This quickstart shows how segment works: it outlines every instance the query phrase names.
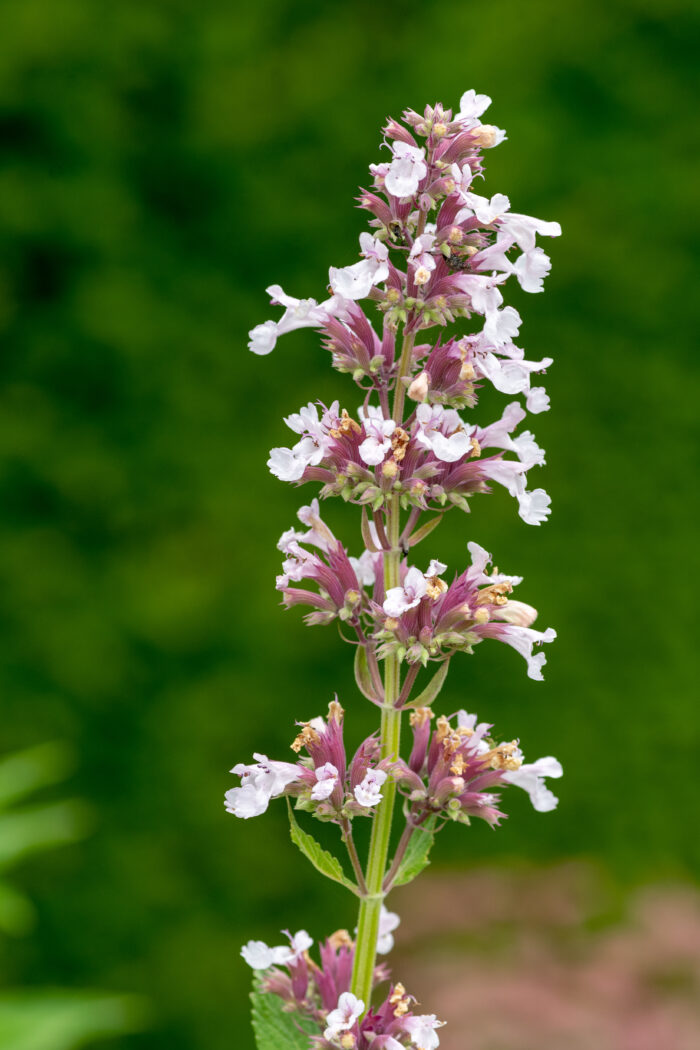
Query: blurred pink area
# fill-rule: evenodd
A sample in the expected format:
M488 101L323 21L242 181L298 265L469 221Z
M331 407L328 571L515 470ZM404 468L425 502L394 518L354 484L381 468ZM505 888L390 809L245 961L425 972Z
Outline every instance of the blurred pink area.
M449 1022L440 1032L442 1050L700 1050L700 892L688 885L653 886L637 890L623 901L592 867L569 865L543 871L481 870L469 876L426 875L393 899L403 918L392 971L421 1002L421 1008Z

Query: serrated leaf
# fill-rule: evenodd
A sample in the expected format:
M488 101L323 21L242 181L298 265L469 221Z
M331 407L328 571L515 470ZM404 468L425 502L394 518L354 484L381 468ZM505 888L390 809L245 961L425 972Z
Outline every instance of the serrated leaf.
M435 818L430 818L423 827L415 829L411 838L392 885L397 886L404 885L410 882L429 865L429 854L433 844L435 835Z
M297 1013L284 1012L283 1002L277 995L261 992L256 984L251 994L252 1010L252 1024L256 1042L257 1050L309 1050L310 1042L309 1035L321 1035L320 1030L311 1020L302 1017Z
M426 522L414 532L411 535L408 540L408 546L413 547L426 537L435 529L442 519L443 515L440 514Z
M441 665L426 687L410 704L411 707L426 707L430 706L440 693L448 672L449 666L449 659L447 659Z
M288 808L290 823L290 834L293 842L321 874L339 883L357 894L359 889L345 874L339 861L316 841L313 836L303 830L297 822L288 799Z
M363 645L358 645L355 652L354 667L355 679L359 690L365 697L375 702L379 699L373 686L372 680L368 665L366 649Z

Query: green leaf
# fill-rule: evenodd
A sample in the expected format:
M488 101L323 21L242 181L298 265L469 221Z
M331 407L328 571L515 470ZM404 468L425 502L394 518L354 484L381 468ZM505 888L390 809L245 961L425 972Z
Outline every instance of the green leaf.
M312 836L301 828L296 820L291 805L288 800L291 839L300 850L320 873L344 886L353 892L358 894L358 888L344 873L340 862L320 845Z
M418 697L411 701L409 706L417 708L430 706L440 693L448 672L449 666L449 659L446 659L432 678L424 690L420 693Z
M430 534L437 526L441 522L443 515L440 514L426 522L420 527L412 533L408 540L408 546L413 547Z
M40 745L24 751L5 756L0 761L0 808L4 809L14 802L46 786L60 781L71 772L74 764L70 747L59 742L53 742Z
M95 992L65 991L56 990L32 992L20 991L3 992L0 998L0 1050L77 1050L103 1037L111 1037L143 1028L148 1019L144 1003L135 998Z
M410 882L429 865L429 854L433 844L435 835L435 817L429 819L423 827L415 829L411 838L392 885L395 886L404 885Z
M356 683L361 693L367 698L373 701L377 701L379 699L373 686L368 664L366 649L364 645L358 645L356 649L354 663L354 670Z
M252 1009L252 1024L255 1036L257 1050L309 1050L310 1043L309 1035L321 1035L319 1028L309 1019L296 1014L284 1011L282 999L272 993L261 992L257 983L251 995Z

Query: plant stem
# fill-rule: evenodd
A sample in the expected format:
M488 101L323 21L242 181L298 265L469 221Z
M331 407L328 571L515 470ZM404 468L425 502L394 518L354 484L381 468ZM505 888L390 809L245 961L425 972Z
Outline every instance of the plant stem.
M388 855L396 787L394 781L389 777L382 788L383 797L376 810L373 820L366 875L366 894L360 905L352 982L352 991L368 1008L371 995L381 908L384 896L382 888ZM396 758L399 752L401 711L393 707L400 691L400 672L398 656L392 655L386 658L384 686L385 699L382 707L380 740L382 758ZM398 496L391 496L387 511L387 526L392 549L384 553L384 582L386 590L399 584L400 553L398 546L400 508Z
M343 836L359 888L361 894L367 894L367 888L362 868L353 838L351 821L346 818L342 824Z

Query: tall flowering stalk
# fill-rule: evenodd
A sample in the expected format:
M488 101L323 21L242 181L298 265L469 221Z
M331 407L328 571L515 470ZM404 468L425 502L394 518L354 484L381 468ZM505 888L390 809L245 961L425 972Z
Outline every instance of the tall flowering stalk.
M357 198L372 231L360 235L360 261L329 271L330 295L325 301L295 299L274 284L267 291L284 314L253 329L249 348L259 356L271 353L280 335L302 327L316 328L336 370L349 374L363 393L356 414L341 405L310 402L284 421L296 437L291 447L273 447L267 466L283 482L319 484L321 500L336 496L360 508L362 549L352 556L323 520L318 497L298 511L299 524L281 536L282 570L276 581L285 606L305 605L308 625L338 623L342 637L355 648L355 674L360 693L380 710L380 727L348 756L345 743L345 712L336 698L326 716L300 723L291 746L295 761L275 761L262 754L233 768L241 783L226 793L226 808L241 819L260 815L274 797L287 796L293 841L321 872L345 886L360 899L356 932L336 931L320 947L320 963L311 958L312 939L302 930L276 948L252 940L241 952L255 971L254 1024L260 1050L284 1045L389 1050L438 1047L439 1020L416 1010L415 1000L376 958L391 948L398 917L385 908L390 889L412 880L426 864L435 835L448 821L501 823L500 792L514 784L527 790L537 811L548 811L558 804L544 778L561 776L561 764L551 756L526 764L518 740L498 743L490 725L463 711L435 718L433 710L455 652L471 653L485 638L503 641L525 657L528 676L540 681L545 657L540 645L555 639L554 629L535 630L536 609L511 595L521 579L491 567L490 553L469 542L470 565L450 578L445 564L413 552L453 507L468 512L471 497L490 492L494 483L508 490L524 522L538 526L548 517L550 500L543 488L528 488L528 472L544 463L544 453L529 430L517 430L526 416L549 408L547 393L535 379L552 360L530 361L514 342L522 322L517 310L504 304L502 288L511 276L528 292L540 292L551 262L535 238L559 236L559 224L512 212L506 195L481 196L474 185L483 175L482 153L503 141L506 133L480 119L492 100L471 90L463 95L456 115L439 105L389 120L383 130L386 160L370 166L372 185ZM297 820L299 810L336 825L347 853L347 871ZM477 407L479 389L487 382L512 398L497 421L482 425L459 414ZM372 823L368 856L360 858L353 836L354 821L365 817ZM400 733L407 713L411 740L402 757ZM395 848L390 849L398 795L401 802Z

